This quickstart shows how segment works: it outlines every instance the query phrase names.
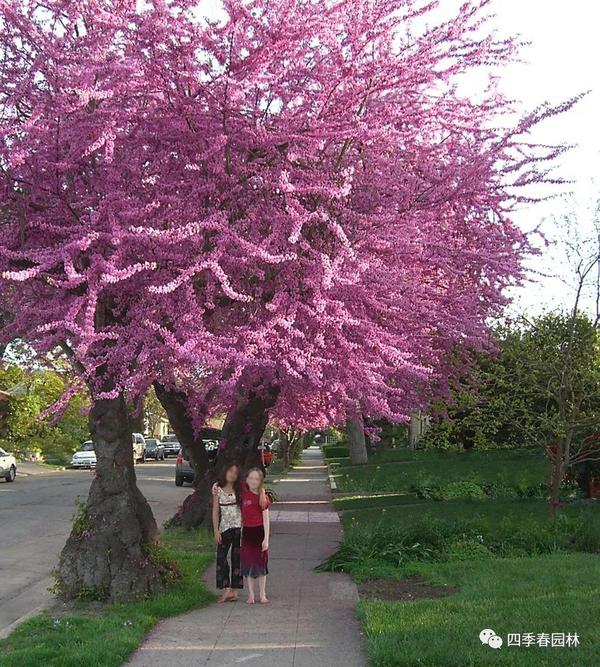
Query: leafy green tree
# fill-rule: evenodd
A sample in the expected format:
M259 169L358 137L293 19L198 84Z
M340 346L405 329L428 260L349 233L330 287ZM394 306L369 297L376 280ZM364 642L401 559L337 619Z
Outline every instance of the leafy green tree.
M594 437L600 426L600 371L599 354L600 339L597 327L586 315L575 312L550 314L525 322L523 327L497 329L497 353L490 355L478 355L474 357L469 378L455 388L450 402L438 401L432 408L436 420L424 439L422 444L446 447L482 448L489 447L541 446L547 452L552 463L550 478L552 502L557 505L561 485L567 472L574 464L600 458L600 450Z
M167 418L166 412L157 397L154 389L152 386L144 398L143 415L146 429L149 435L153 435L158 432L158 428L161 422Z
M86 412L88 403L87 396L83 393L75 394L56 422L52 424L43 418L43 412L61 398L68 388L70 379L67 373L53 370L41 370L27 371L18 365L12 364L0 369L0 389L6 390L18 385L23 386L23 392L4 404L4 417L0 427L0 442L2 447L18 454L33 451L39 452L48 460L65 460L89 435Z
M473 355L462 376L452 389L449 400L438 399L430 406L433 419L432 425L421 441L421 446L434 446L442 448L460 447L468 450L474 448L480 449L502 447L516 447L531 444L525 434L534 431L535 395L530 391L533 378L527 378L529 372L523 356L522 343L522 330L498 327L495 332L496 349L494 353Z

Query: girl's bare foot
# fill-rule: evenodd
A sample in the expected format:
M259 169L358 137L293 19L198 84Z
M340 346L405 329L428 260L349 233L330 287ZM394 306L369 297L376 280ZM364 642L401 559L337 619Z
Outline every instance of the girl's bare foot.
M261 596L260 601L261 604L266 604L270 603L270 600L265 596Z
M248 597L248 599L246 601L247 604L255 604L255 600L254 597Z
M237 595L230 591L225 591L222 595L222 596L218 601L218 603L222 603L236 599L237 599Z
M236 593L232 593L230 597L229 596L228 601L233 602L237 602L239 599L238 594Z

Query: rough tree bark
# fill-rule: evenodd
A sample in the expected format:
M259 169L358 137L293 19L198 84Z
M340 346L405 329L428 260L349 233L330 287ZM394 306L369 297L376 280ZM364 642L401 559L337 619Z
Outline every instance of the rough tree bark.
M195 472L194 491L186 499L169 523L173 525L181 525L188 529L199 526L210 519L209 511L211 495L210 488L222 468L231 463L236 462L244 469L257 466L262 468L262 461L258 447L261 438L268 422L269 410L276 403L278 388L272 388L262 393L251 393L245 397L240 397L236 405L228 414L224 424L220 449L215 466L211 467L203 444L195 433L191 417L191 410L185 392L167 389L155 382L155 391L182 446L189 452Z
M352 464L366 464L368 459L366 445L363 420L362 415L358 414L348 415L347 422L347 431L349 446L350 458Z
M299 459L305 446L306 440L309 434L305 433L301 435L296 434L292 442L290 450L290 465L292 465L294 461Z
M291 444L289 435L287 430L281 429L279 431L279 453L283 464L285 468L289 467L291 459Z
M86 505L76 515L71 533L61 554L57 571L57 591L62 598L91 597L96 599L125 600L156 593L164 588L164 565L156 565L152 559L151 548L157 537L157 526L149 504L137 487L132 454L132 433L125 399L121 396L117 399L96 401L91 409L89 423L97 459L96 473L91 485Z
M228 414L223 427L222 441L217 463L219 469L232 462L236 462L244 469L255 467L263 468L261 455L258 447L268 422L270 409L275 405L279 392L279 388L272 385L265 390L258 392L252 392L239 398L235 406Z
M200 526L208 517L209 500L211 496L210 488L215 478L214 472L211 468L206 450L199 434L195 432L190 412L187 395L182 391L168 389L155 381L154 386L157 397L167 414L170 423L182 446L189 454L194 470L194 491L186 497L182 505L168 523L172 525L180 525L188 529Z

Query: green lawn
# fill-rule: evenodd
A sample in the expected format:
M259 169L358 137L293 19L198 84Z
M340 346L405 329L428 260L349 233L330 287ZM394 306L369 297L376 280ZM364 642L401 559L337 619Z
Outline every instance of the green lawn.
M393 450L371 455L367 466L334 465L339 489L349 494L334 499L346 532L338 552L322 567L349 572L358 582L383 578L383 590L394 590L394 582L418 575L431 584L457 588L449 597L403 601L361 600L358 606L366 638L371 667L421 666L442 667L469 667L511 665L591 667L600 664L600 507L593 503L571 503L561 509L555 519L550 516L542 485L547 475L547 462L535 451L498 450L490 452L454 453ZM536 486L542 498L529 498L521 492L508 497L456 497L443 501L429 500L420 490L429 486L469 492L478 486L487 490L490 486L523 490ZM580 634L580 647L507 647L508 633L576 633ZM504 647L496 650L481 644L478 632L489 627L504 639Z
M390 507L412 505L421 505L428 502L420 498L413 494L400 494L388 493L368 496L358 494L341 497L336 497L333 501L337 510L345 512L344 517L350 518L354 515L348 510L373 510L382 508L389 509ZM381 519L380 511L373 514Z
M333 474L340 492L383 492L404 493L416 490L467 482L471 482L483 486L492 485L500 489L512 489L522 493L545 482L548 475L548 462L536 451L496 450L492 452L454 453L405 450L397 449L371 455L368 465L354 466L343 463L333 467Z
M435 667L476 667L505 665L591 667L598 664L600 628L600 563L596 556L578 554L517 559L506 559L421 566L421 572L431 581L460 587L458 592L449 597L403 602L363 601L359 603L359 612L367 638L367 649L371 665L378 667L392 667L424 665ZM581 643L580 647L507 647L507 633L578 633ZM496 650L481 644L477 635L485 628L490 628L503 638L504 646Z
M205 530L186 532L175 528L163 534L161 542L170 548L183 573L183 578L166 592L153 598L132 603L102 605L80 603L68 612L61 611L42 613L20 625L7 639L0 641L0 666L8 667L119 667L140 644L146 635L160 619L176 615L207 604L215 598L202 582L200 577L214 556L211 535Z
M387 496L373 497L355 497L351 499L341 499L334 501L337 508L343 510L342 519L345 526L349 527L355 523L370 524L382 522L399 526L408 526L427 517L442 520L456 520L473 521L486 524L492 528L503 520L508 519L524 523L545 521L549 520L548 503L542 500L499 500L485 499L479 500L459 499L442 502L426 501L409 495L392 496L389 503L385 502ZM570 516L577 515L583 510L577 505L563 508L562 512ZM600 523L600 512L593 512L591 516L596 517Z

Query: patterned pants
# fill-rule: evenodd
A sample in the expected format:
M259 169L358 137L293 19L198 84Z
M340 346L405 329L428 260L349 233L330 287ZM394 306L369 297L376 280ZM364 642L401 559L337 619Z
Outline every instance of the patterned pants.
M232 528L225 531L221 534L222 540L217 549L216 574L216 584L219 589L228 588L240 589L243 588L243 580L240 569L240 554L241 528ZM231 548L231 576L228 558L228 553Z

